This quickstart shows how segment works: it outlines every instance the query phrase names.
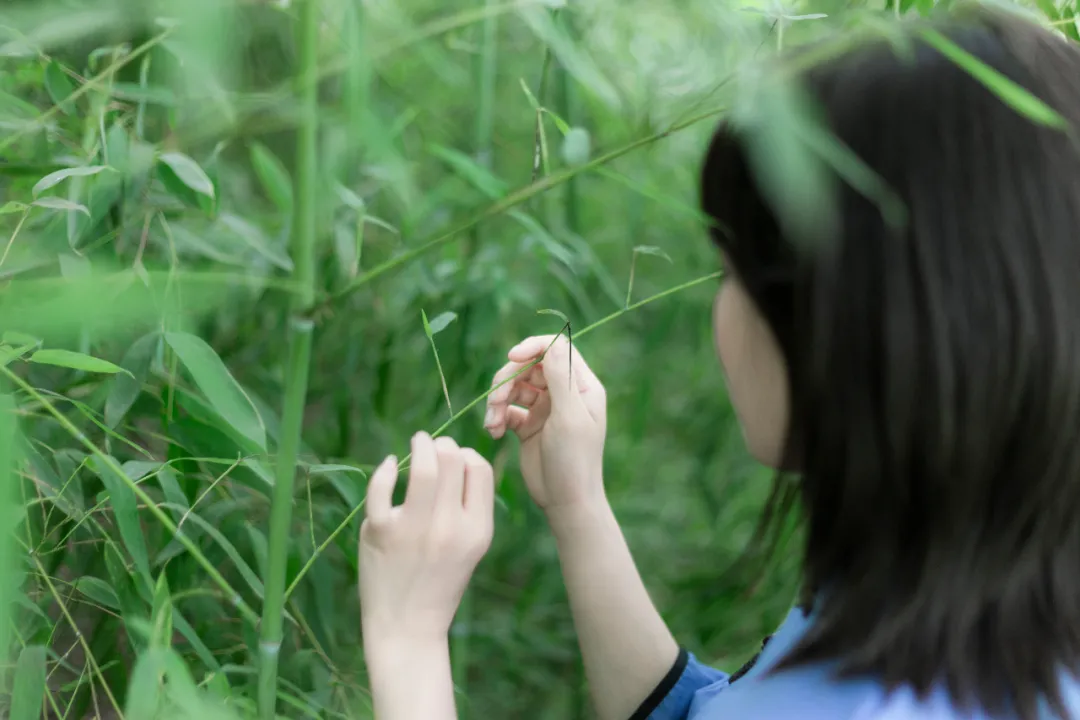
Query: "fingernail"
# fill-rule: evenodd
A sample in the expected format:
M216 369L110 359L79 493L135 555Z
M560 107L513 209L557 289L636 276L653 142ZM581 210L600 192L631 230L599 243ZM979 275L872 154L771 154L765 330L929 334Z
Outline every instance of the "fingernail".
M495 409L489 406L486 411L484 422L484 427L490 426L493 422L495 418Z

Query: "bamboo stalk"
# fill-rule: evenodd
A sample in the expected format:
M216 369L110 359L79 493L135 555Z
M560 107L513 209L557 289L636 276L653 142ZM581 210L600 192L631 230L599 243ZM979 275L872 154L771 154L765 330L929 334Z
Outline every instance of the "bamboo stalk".
M497 71L498 14L494 11L498 4L496 0L484 0L484 10L488 13L483 21L481 52L478 65L478 85L479 97L477 110L474 143L477 162L489 171L493 166L493 153L494 119ZM465 632L453 638L451 644L451 655L453 679L457 695L458 716L462 718L468 717L467 696L467 683L471 660L471 647L470 636L474 613L472 592L467 590L462 599L455 621L465 627ZM471 302L462 307L458 360L468 358L468 337L473 315ZM480 223L471 229L463 249L463 265L468 267L481 242L481 227Z
M281 429L270 518L267 571L259 647L258 702L260 719L271 720L275 717L278 664L282 640L282 627L293 490L300 445L312 347L313 323L307 316L315 301L315 217L318 168L318 84L315 80L318 70L318 36L319 0L303 0L299 9L298 39L301 119L297 140L297 167L294 180L295 212L291 249L299 291L291 297L290 334Z

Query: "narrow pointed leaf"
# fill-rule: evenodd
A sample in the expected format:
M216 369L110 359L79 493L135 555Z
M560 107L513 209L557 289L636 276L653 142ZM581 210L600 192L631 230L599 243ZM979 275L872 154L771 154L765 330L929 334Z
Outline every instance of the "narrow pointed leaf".
M120 423L138 397L149 374L152 362L157 352L160 334L155 332L144 336L135 342L125 354L120 364L125 372L117 375L111 382L110 391L105 404L105 423L113 429Z
M57 185L68 178L92 176L110 169L108 166L100 165L93 166L69 167L49 174L44 177L35 184L32 190L33 195L36 197L45 191Z
M190 157L181 153L173 152L160 155L160 161L169 168L182 183L194 192L212 199L215 197L214 185L204 170Z
M28 359L31 362L68 368L88 372L111 374L120 373L131 374L124 369L110 362L84 354L71 351L55 349L37 351Z
M253 441L261 448L266 449L266 437L264 425L252 403L212 348L202 339L190 334L174 332L165 334L167 341L212 406L236 431Z

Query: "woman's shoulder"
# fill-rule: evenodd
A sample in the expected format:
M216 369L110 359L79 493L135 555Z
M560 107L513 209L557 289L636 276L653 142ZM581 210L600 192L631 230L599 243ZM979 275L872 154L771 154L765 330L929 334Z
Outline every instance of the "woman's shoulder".
M940 720L989 720L989 714L958 709L942 687L921 698L909 687L901 687L889 692L877 680L870 678L837 679L832 664L819 663L771 674L749 675L728 685L703 688L694 699L689 715L690 720L717 720L735 717L752 717L762 720ZM1080 682L1073 674L1063 673L1061 687L1070 720L1080 720ZM1047 708L1043 713L1046 720L1052 717Z
M698 690L690 707L689 720L709 720L736 717L751 717L767 720L911 720L917 718L931 720L986 720L987 715L957 709L942 687L921 698L908 686L887 692L884 686L874 678L838 678L835 665L827 662L811 664L774 673L769 673L799 641L812 623L812 614L802 607L792 610L746 671L732 676L727 682L718 682ZM1069 712L1068 720L1080 720L1080 678L1063 670L1061 678L1062 697Z

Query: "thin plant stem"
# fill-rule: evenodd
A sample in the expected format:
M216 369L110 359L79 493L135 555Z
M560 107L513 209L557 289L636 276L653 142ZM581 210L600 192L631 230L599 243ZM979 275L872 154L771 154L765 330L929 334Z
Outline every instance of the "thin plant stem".
M291 297L291 321L282 420L270 517L265 595L260 631L258 683L258 707L261 720L273 720L276 712L278 664L283 636L282 630L293 496L308 383L314 324L307 316L315 297L315 266L316 202L318 174L318 85L314 78L318 71L319 23L319 0L305 0L300 6L298 41L300 64L298 76L304 89L300 101L302 118L297 137L297 169L295 175L295 218L291 248L299 292Z
M461 225L439 236L384 262L361 275L343 288L324 299L316 309L315 314L320 314L374 280L449 242L487 218L498 215L523 203L540 194L563 184L573 177L607 164L637 149L661 140L678 131L723 113L727 108L715 108L694 116L657 133L641 138L580 165L543 177L535 183L522 187L487 207Z
M51 415L69 435L78 441L110 471L127 484L137 498L163 526L169 534L175 538L207 573L213 582L226 593L243 617L253 624L258 622L259 617L233 588L215 566L205 556L194 542L175 525L171 519L146 492L139 483L132 481L113 457L103 452L62 413L37 390L5 366L0 368L0 372L38 403Z
M55 105L35 119L25 127L15 132L0 143L0 154L7 150L29 133L44 128L53 117L60 112L63 105L72 105L85 94L95 87L111 79L118 71L129 63L137 59L167 39L172 32L172 27L167 29L150 39L127 54L116 60L95 76L74 90L65 100L63 104Z
M673 287L620 309L574 333L576 339L586 335L631 311L676 293L719 278L723 275L723 271L717 271ZM286 598L293 592L321 554L352 521L365 506L362 500L328 536L299 571L285 592ZM494 386L465 406L440 427L430 434L437 438L462 417L482 402L491 394L527 371L540 360L536 360L505 381ZM399 470L407 463L409 455L399 462Z

